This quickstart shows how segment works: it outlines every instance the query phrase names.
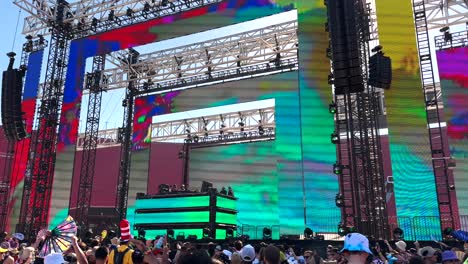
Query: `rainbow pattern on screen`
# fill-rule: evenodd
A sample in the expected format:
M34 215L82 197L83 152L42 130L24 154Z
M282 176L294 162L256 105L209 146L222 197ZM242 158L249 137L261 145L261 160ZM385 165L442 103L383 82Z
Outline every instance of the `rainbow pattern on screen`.
M455 181L457 188L457 196L461 216L468 214L468 180L466 176L468 173L468 144L466 139L468 138L468 47L460 47L437 51L437 60L440 78L445 113L446 117L451 155L455 158L457 165L454 170Z
M217 4L172 16L156 19L83 39L75 40L71 43L65 86L63 107L60 119L57 162L55 177L56 181L66 182L71 180L73 157L77 138L86 59L94 56L222 26L230 25L294 9L298 9L300 69L298 73L287 75L277 75L283 77L293 75L298 84L282 89L276 85L276 76L246 85L261 91L257 99L275 98L279 116L282 109L292 110L290 119L284 112L277 131L281 137L270 146L257 146L255 150L264 155L266 149L275 148L277 193L270 196L263 196L263 202L276 203L277 213L276 218L282 233L293 234L302 233L306 225L317 231L334 232L340 219L339 212L333 199L338 191L337 177L332 174L332 165L336 160L335 148L328 140L334 128L332 116L328 113L328 105L332 99L331 87L326 81L331 66L324 53L328 45L328 38L323 26L326 21L326 11L322 0L299 1L287 0L228 0ZM436 220L428 224L439 230L437 221L438 211L430 157L423 98L420 81L410 0L383 0L377 2L380 38L387 54L391 56L394 63L394 86L386 95L392 166L398 215L406 217L423 216L434 216ZM179 101L183 94L190 92L183 93L138 101L135 114L134 149L143 148L152 115L184 111L184 106ZM60 218L67 212L68 191L66 186L53 186L51 218ZM242 155L242 151L249 151L245 148L227 148L221 152L225 155ZM226 104L233 99L217 97L217 101L204 107ZM237 188L251 188L247 182L243 185L239 183ZM159 100L163 100L162 104L154 105ZM129 210L134 205L129 201Z

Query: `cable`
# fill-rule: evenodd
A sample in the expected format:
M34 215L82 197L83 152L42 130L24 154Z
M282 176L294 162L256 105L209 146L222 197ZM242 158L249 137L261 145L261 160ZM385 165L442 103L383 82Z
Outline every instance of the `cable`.
M11 51L12 50L13 52L15 44L17 35L17 30L18 32L19 23L21 14L21 10L20 8L18 15L16 26L14 37L12 47Z

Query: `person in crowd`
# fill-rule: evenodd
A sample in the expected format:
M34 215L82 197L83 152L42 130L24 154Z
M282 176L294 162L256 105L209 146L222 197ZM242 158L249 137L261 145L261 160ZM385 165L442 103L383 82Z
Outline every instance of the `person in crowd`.
M103 264L107 263L109 252L108 248L104 246L100 246L102 247L97 248L95 252L95 260L96 264Z
M235 252L239 252L239 254L242 248L243 248L243 244L242 241L238 240L237 239L234 243Z
M9 250L10 249L6 248L0 247L0 262L3 264L14 264L14 259L8 254Z
M19 255L17 263L20 264L29 264L34 263L35 257L35 249L32 247L25 247L20 250Z
M323 264L324 262L323 258L322 258L318 255L316 250L308 250L303 253L303 256L305 260L306 264Z
M270 245L266 247L265 247L263 251L263 258L264 264L280 264L280 250L276 247L274 245Z
M242 261L243 264L249 264L251 263L255 260L256 256L255 250L254 247L249 244L247 244L241 249L240 254Z
M455 252L451 250L447 250L447 251L442 252L442 264L459 264L460 262L460 261L457 256Z
M420 249L419 250L418 254L422 259L424 263L425 264L436 264L437 262L437 251L433 248L429 246L427 246Z
M121 235L120 242L120 246L116 249L111 251L107 262L109 264L133 264L132 257L133 251L129 246L129 240L131 239L130 230L130 225L128 221L124 219L120 223Z
M358 233L351 233L346 235L343 248L341 251L349 264L365 264L367 259L369 255L373 255L369 248L369 242L367 238L363 235Z

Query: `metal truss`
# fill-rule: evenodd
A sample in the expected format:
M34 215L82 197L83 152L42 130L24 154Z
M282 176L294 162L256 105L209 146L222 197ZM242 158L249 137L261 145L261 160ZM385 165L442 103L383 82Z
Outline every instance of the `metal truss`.
M428 30L429 30L426 4L427 0L413 0L414 20L417 40L421 79L424 96L432 160L439 210L442 231L448 227L456 229L460 227L458 208L455 189L451 187L454 186L454 180L453 171L449 169L450 156L450 150L448 144L446 126L442 125L444 113L443 104L440 87L436 83L434 77L432 58Z
M116 129L112 129L100 130L98 133L97 141L97 145L96 148L102 148L120 146L119 139L119 131L116 127ZM78 135L77 144L77 151L81 151L84 149L85 141L85 134L83 133Z
M425 9L426 13L427 27L428 30L435 29L440 29L444 27L453 25L462 24L468 22L468 0L424 0Z
M4 167L0 169L2 170L0 173L0 230L7 230L7 222L9 207L10 192L11 174L12 169L14 160L15 146L15 141L8 141L5 137L3 142L0 141L0 144L6 146L6 152L0 152L0 157L4 162Z
M372 29L372 25L368 24L370 13L370 5L362 1L354 0L356 32L352 32L358 36L360 56L358 61L361 65L361 72L363 76L365 92L351 93L347 91L343 94L335 94L334 101L330 107L335 114L335 130L331 136L332 143L337 144L337 162L332 170L338 175L340 190L336 197L336 205L341 208L342 218L341 227L356 227L358 231L375 239L386 239L390 236L386 197L386 179L384 178L381 145L379 131L380 127L379 120L383 115L384 110L380 111L380 99L382 90L367 84L368 75L369 42L378 39L377 31ZM372 32L376 33L373 37Z
M467 47L468 45L468 23L467 26L467 30L461 31L460 32L448 33L449 39L446 39L446 34L438 36L435 37L435 45L437 50L441 50L446 49L460 47Z
M213 140L206 140L213 137L229 138L236 134L240 134L241 138L260 132L266 134L267 132L274 134L275 128L275 107L269 107L260 109L229 113L213 115L194 118L177 120L152 124L150 131L151 142L163 142L174 141L183 142L187 140L191 143L196 143Z
M133 82L139 93L148 93L176 87L180 87L212 82L238 77L246 76L250 77L252 74L283 70L295 69L297 65L298 40L297 35L297 20L284 23L207 41L165 50L153 52L148 54L140 55L138 62L130 65L125 61L125 51L110 54L108 58L110 63L117 66L102 72L103 78L108 82L103 87L108 90L128 87L129 82Z
M133 129L135 94L135 82L130 81L126 90L126 95L122 105L124 107L123 124L121 128L119 128L119 142L121 143L120 164L119 176L117 183L117 192L115 210L119 221L125 219L127 207L129 182L131 169L132 139ZM127 57L123 58L129 68L134 64L138 62L140 54L135 49L129 49ZM134 79L134 73L130 73L130 77ZM103 79L103 83L107 83L107 79Z
M76 209L69 208L70 213L74 217L75 221L81 225L83 230L86 230L89 225L89 210L91 203L95 166L96 156L98 141L99 124L100 118L102 93L102 89L101 85L103 81L101 78L101 71L104 70L105 62L105 56L97 56L93 58L93 68L92 72L87 74L86 79L86 89L89 90L89 98L86 125L83 143L81 166L79 175L75 175L72 177L79 177L79 185L78 198L76 204Z
M38 126L37 132L33 137L30 146L30 158L28 161L28 167L25 178L18 230L26 235L27 238L35 236L37 231L47 226L55 164L56 154L56 144L60 110L62 105L63 93L63 82L68 61L68 48L70 35L62 22L65 9L64 5L58 5L56 8L56 16L52 24L51 30L52 34L50 42L50 48L45 79L45 84L37 118Z
M64 23L69 25L70 32L74 33L76 38L81 38L118 28L156 18L167 16L224 1L225 0L121 0L82 0L69 3L63 0L60 1L65 3L66 9L64 16ZM13 3L31 15L24 19L23 34L28 34L35 35L40 34L45 35L50 34L48 30L52 21L56 18L57 0L14 0Z

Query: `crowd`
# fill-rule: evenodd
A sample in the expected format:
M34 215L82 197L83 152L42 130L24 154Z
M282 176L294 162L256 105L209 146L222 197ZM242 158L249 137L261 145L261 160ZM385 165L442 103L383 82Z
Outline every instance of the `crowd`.
M128 221L124 220L120 224L120 237L114 236L111 232L106 236L87 237L80 241L76 236L70 236L70 245L62 252L56 252L52 251L41 257L46 238L42 235L37 237L36 242L29 245L22 241L24 237L20 234L3 234L0 238L2 242L0 249L0 264L69 264L167 264L171 263L182 264L346 264L468 264L468 243L464 244L464 249L450 248L441 242L437 248L429 246L422 247L416 242L413 248L407 248L406 242L400 239L396 241L370 242L364 235L357 233L346 234L343 246L337 247L330 245L325 249L309 248L299 248L295 246L268 244L264 242L252 245L239 240L220 244L210 243L206 244L179 242L165 236L147 240L143 237L132 238Z

